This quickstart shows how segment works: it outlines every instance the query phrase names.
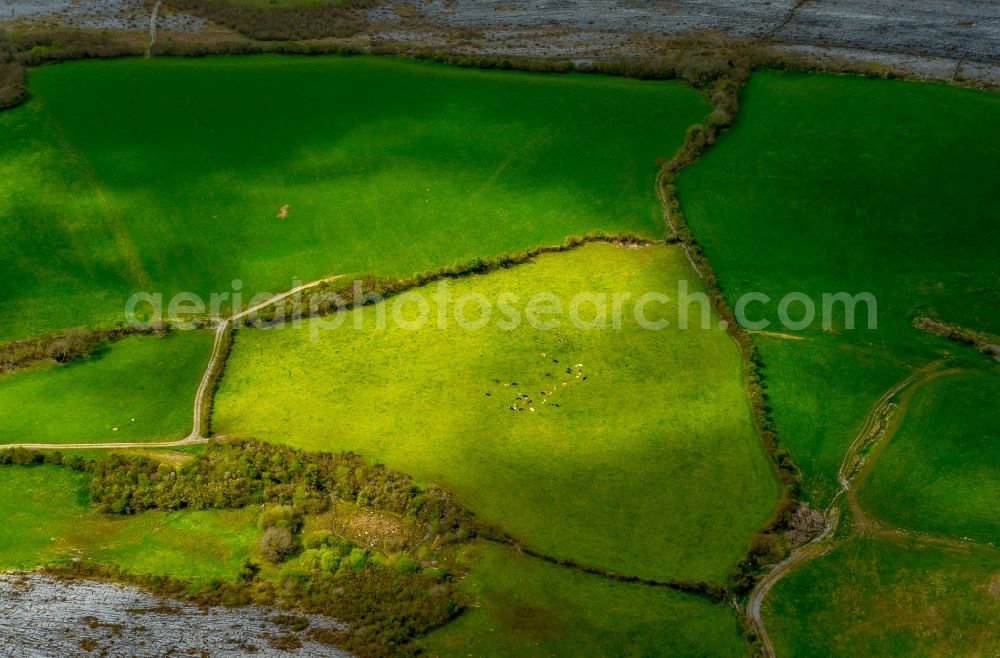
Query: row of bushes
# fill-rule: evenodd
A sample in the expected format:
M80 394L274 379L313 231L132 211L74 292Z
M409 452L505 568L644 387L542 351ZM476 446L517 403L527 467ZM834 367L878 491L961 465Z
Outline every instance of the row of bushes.
M262 503L292 505L310 512L324 511L335 500L344 500L361 506L392 512L414 519L447 542L460 540L476 535L475 519L448 492L433 486L421 488L407 475L367 461L352 453L316 453L298 450L287 446L250 440L234 440L223 442L213 441L194 459L178 467L140 456L113 455L91 463L90 491L94 505L102 511L119 514L131 514L147 510L209 509L238 508Z
M705 89L714 109L704 123L693 126L688 130L685 141L672 159L661 163L659 182L668 232L683 245L691 262L703 280L715 311L726 322L727 332L740 349L744 363L744 382L754 425L782 486L782 497L775 512L763 528L751 538L747 553L731 575L736 591L742 594L752 589L763 567L781 559L789 551L785 535L792 523L801 491L801 474L787 450L781 447L761 373L763 365L759 352L750 335L739 326L715 272L686 223L677 197L675 181L678 172L697 158L730 124L737 111L740 91L749 75L750 67L740 64L732 67L728 74L711 82Z
M339 279L323 283L310 289L310 293L317 301L313 307L306 307L293 297L287 297L278 304L266 307L243 318L244 326L266 326L273 323L310 316L322 316L339 310L359 307L442 279L459 278L474 274L484 274L526 263L542 254L563 252L591 243L606 243L626 245L650 245L658 242L632 233L609 234L599 231L582 236L571 237L558 245L541 246L513 254L507 254L492 258L477 258L436 270L428 271L406 278L397 278L365 276L352 280Z
M942 322L926 316L919 316L914 318L913 323L914 327L957 343L971 347L984 354L1000 361L1000 338L981 332L976 331L963 327Z
M17 466L48 465L64 466L79 471L87 471L89 462L76 455L64 456L59 451L41 452L22 448L0 449L0 466L13 465Z
M0 373L8 372L30 366L46 360L50 360L57 363L66 363L89 356L101 343L114 342L131 335L156 333L161 334L169 330L169 326L165 325L159 328L148 328L138 329L125 324L96 329L72 328L63 333L13 341L0 345Z
M265 8L231 4L223 0L169 0L168 4L178 10L190 11L235 30L251 39L213 40L207 42L159 40L152 49L152 55L195 56L218 54L284 53L293 54L356 54L403 55L465 67L550 72L580 71L645 79L681 79L698 88L707 89L721 80L745 78L753 69L762 67L791 70L829 71L885 78L906 77L906 72L886 65L816 57L799 53L779 53L762 42L731 40L723 42L687 37L666 39L648 48L650 55L581 64L561 59L461 53L432 48L414 49L411 44L387 42L346 43L343 39L362 32L368 25L357 9L373 5L378 0L356 0L312 6ZM21 103L28 94L24 81L24 68L44 63L76 59L136 56L144 53L141 44L118 39L112 33L65 29L41 33L11 36L0 33L0 110ZM726 124L736 108L726 109L716 103L716 112L727 116L709 117L708 123ZM985 86L981 83L955 79L958 84Z
M208 384L201 402L201 425L198 429L201 435L207 437L213 434L212 428L214 409L214 400L225 373L226 368L233 344L233 328L230 323L223 334L219 348L218 359L213 370L209 376Z
M0 62L0 110L16 106L25 100L27 94L24 67L15 62Z
M138 55L143 52L141 46L118 39L110 33L71 29L61 29L35 33L27 33L10 36L8 45L14 60L24 67L38 66L45 63L81 59L103 59Z
M726 600L728 593L724 586L713 583L683 579L659 580L627 575L580 563L574 560L561 558L537 551L525 546L505 535L495 536L481 536L485 539L510 546L519 552L529 556L557 566L589 574L600 576L617 582L667 588L703 597L719 602Z

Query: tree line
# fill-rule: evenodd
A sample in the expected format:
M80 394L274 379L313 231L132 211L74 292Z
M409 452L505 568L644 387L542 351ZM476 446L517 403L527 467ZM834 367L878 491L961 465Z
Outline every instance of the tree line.
M136 328L123 323L115 326L93 329L81 327L72 328L58 334L49 334L38 337L17 340L0 344L0 374L31 366L47 360L57 363L63 364L88 357L98 349L102 343L111 343L132 335L165 335L170 329L169 324L151 328Z
M114 454L91 463L89 490L93 504L101 511L116 514L133 514L147 510L230 509L263 504L289 505L313 513L325 511L335 500L344 500L360 506L399 514L427 527L446 543L462 540L476 535L475 519L450 493L436 486L420 487L409 476L369 461L351 452L329 453L303 451L284 445L245 439L209 442L204 451L178 467L143 456Z

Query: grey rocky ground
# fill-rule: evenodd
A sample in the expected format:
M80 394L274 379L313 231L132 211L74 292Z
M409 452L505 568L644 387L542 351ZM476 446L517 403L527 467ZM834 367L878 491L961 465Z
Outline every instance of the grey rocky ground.
M83 655L146 658L169 656L205 655L235 658L249 655L276 658L296 656L302 658L324 657L341 658L349 655L330 647L306 639L303 631L295 632L272 622L275 612L255 607L231 608L202 608L182 602L153 596L135 588L96 582L63 582L37 574L0 574L0 656L7 658L60 658ZM307 620L312 627L335 628L336 621L310 615Z
M828 58L887 64L924 76L949 79L958 74L975 79L1000 82L1000 2L993 0L650 0L394 0L372 11L374 19L399 25L385 35L393 40L407 40L400 16L412 16L414 6L422 15L425 31L411 29L409 36L415 40L432 38L426 28L443 27L481 30L482 42L469 44L469 50L491 54L536 55L571 57L642 54L641 42L631 37L639 33L674 37L693 34L714 34L738 38L766 39L782 50Z
M145 30L149 28L150 11L145 0L0 0L0 23L40 23L51 26L67 26L103 30ZM181 13L167 13L158 18L158 27L164 31L195 32L204 28L207 23L201 18Z
M991 0L389 0L368 12L375 23L373 39L425 45L444 45L471 53L587 59L644 53L642 34L672 37L695 34L769 40L780 50L827 58L887 64L924 76L949 79L957 75L1000 83L1000 1ZM0 24L27 24L64 25L96 29L147 30L150 3L143 0L0 0ZM157 24L162 32L197 32L208 27L204 19L164 10Z

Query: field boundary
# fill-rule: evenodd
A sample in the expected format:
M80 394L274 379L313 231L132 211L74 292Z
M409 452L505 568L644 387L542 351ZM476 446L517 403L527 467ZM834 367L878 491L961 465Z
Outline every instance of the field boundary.
M186 437L175 441L157 442L79 443L54 444L24 443L2 444L0 449L19 449L42 450L157 448L169 448L208 443L207 426L216 387L229 351L228 347L231 343L233 323L238 320L305 290L340 279L344 275L334 275L325 277L299 286L283 293L278 294L261 303L233 315L217 324L215 328L213 347L195 395L192 412L192 430Z
M677 174L685 167L696 161L704 151L712 145L731 124L739 109L739 95L751 71L733 66L728 77L721 77L705 91L714 109L704 121L689 128L685 141L670 160L662 162L656 180L657 192L663 206L663 218L669 240L681 244L692 267L702 280L713 307L722 320L722 326L739 350L744 390L752 423L782 492L770 518L749 540L747 550L731 576L736 594L748 594L757 584L765 564L775 559L772 539L783 534L791 524L794 511L800 506L801 474L789 452L780 445L779 438L766 397L761 370L763 363L752 336L739 325L710 263L686 223L675 184Z
M657 588L666 588L715 602L725 602L729 594L724 586L708 582L680 579L669 579L663 580L619 573L615 571L582 563L572 559L558 557L529 547L519 540L491 526L480 527L477 533L480 539L509 548L515 552L552 565L585 574L597 576L620 583L640 585Z
M927 316L918 316L913 319L913 326L918 329L956 343L970 347L988 357L992 357L995 361L1000 361L1000 337L984 332L971 329L957 324L949 323Z
M20 448L35 450L114 449L147 448L171 448L207 443L211 434L211 417L215 391L220 383L233 339L233 332L241 326L249 328L266 325L278 314L274 310L268 319L266 311L272 309L303 291L318 288L327 296L335 294L329 285L346 278L343 273L311 281L279 294L215 323L213 348L196 392L192 410L192 429L186 437L175 441L157 442L78 443L50 444L24 442L20 443L0 444L0 450ZM448 266L405 279L393 278L359 277L361 295L352 301L349 308L367 305L373 301L372 292L385 298L445 278L460 278L527 263L544 254L565 252L593 243L601 243L622 246L650 246L670 243L629 233L612 234L599 231L581 236L570 237L560 244L539 246L514 254L503 255L493 258L478 258L456 265ZM331 301L325 308L316 309L313 315L322 315L336 308ZM302 318L301 309L292 305L290 314L281 317ZM353 292L354 282L350 282L347 289L340 289L341 293Z

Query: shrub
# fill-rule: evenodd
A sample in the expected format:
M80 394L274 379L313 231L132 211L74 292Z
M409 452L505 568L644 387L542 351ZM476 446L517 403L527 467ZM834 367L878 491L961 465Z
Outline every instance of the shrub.
M293 507L286 505L279 505L267 508L262 514L259 523L262 530L266 530L273 527L280 527L287 528L293 532L297 532L301 524L301 518L296 512Z
M330 532L321 531L310 533L303 538L303 546L307 549L318 549L328 547L331 545L333 537Z
M364 549L360 548L354 548L351 552L347 559L350 567L354 570L360 570L367 564L369 556L368 552Z
M394 566L395 570L399 573L414 573L419 570L419 566L413 559L403 553L402 555L397 555Z
M295 545L294 538L290 530L286 527L273 526L269 528L263 533L259 545L259 551L262 557L263 557L273 564L278 564L283 562L291 556L295 549Z
M83 328L75 328L69 330L61 337L51 342L46 351L48 357L58 363L66 363L90 355L97 342L97 337L95 333Z

